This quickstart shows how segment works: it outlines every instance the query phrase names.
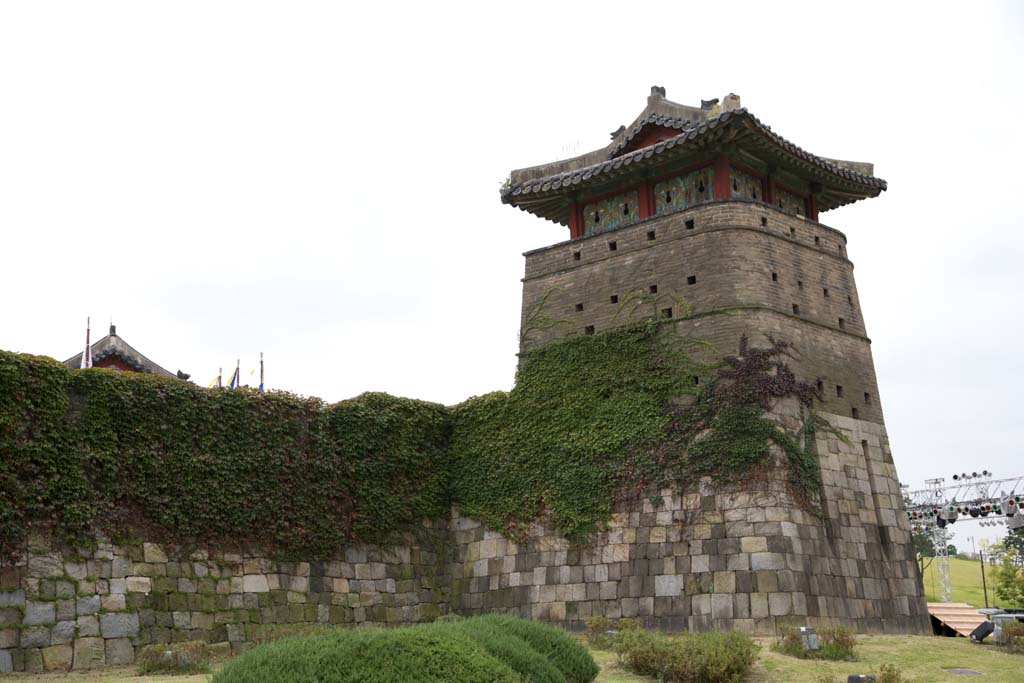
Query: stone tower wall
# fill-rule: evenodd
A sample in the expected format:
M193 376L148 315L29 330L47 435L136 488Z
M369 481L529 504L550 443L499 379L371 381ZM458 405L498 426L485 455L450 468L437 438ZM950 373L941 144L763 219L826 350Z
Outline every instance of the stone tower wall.
M798 355L791 364L801 378L823 380L824 410L839 414L883 423L874 369L854 281L853 264L847 259L843 234L824 225L781 212L771 206L754 202L730 200L704 204L675 214L649 219L619 230L562 243L526 253L522 320L525 350L568 335L585 334L590 325L596 334L638 319L667 315L669 307L680 331L713 343L721 354L735 353L741 333L760 343L767 332L793 344Z

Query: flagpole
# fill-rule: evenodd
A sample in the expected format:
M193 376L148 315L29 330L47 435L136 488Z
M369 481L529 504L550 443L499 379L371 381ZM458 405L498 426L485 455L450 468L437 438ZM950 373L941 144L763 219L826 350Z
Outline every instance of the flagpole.
M85 348L81 359L80 368L91 368L92 366L91 348L90 337L90 328L91 326L89 317L87 317L87 331Z
M259 392L265 392L264 383L264 366L263 353L261 350L260 355L260 379Z

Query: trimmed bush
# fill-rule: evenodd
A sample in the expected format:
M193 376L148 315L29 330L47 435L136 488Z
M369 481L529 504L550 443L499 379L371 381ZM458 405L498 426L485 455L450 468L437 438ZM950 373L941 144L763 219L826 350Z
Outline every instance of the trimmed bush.
M188 641L178 643L151 645L141 649L136 658L136 665L140 675L156 673L173 674L183 674L204 673L209 671L209 661L210 655L207 643L198 641Z
M491 626L502 632L519 637L527 643L535 650L550 660L563 674L567 683L587 683L595 678L599 672L599 668L585 647L563 630L553 625L530 621L504 614L489 614L472 620Z
M743 680L756 658L758 647L749 636L735 632L713 632L675 635L671 636L657 632L635 631L623 631L616 636L616 647L621 665L639 675L655 677L665 683L738 683Z
M483 647L489 654L507 665L523 677L525 683L566 683L566 678L558 667L547 657L536 650L522 638L508 633L495 625L477 618L440 626L436 628L449 628L469 636Z
M230 662L214 676L213 683L368 683L450 683L588 683L596 677L598 668L585 648L560 629L507 616L487 616L458 621L389 629L345 629L312 636L288 638L261 645Z
M616 620L601 615L588 618L585 623L586 627L584 637L591 648L601 650L612 650L614 646L615 634L621 631L638 630L641 626L640 620L632 618L624 618Z
M1009 652L1017 654L1024 654L1024 622L1015 621L1004 623L1002 630L1002 639L999 644L1006 647Z
M288 638L260 646L227 663L212 679L213 683L390 683L450 683L454 681L465 683L521 683L521 677L511 668L491 655L475 640L450 628L412 628L349 630L315 636Z

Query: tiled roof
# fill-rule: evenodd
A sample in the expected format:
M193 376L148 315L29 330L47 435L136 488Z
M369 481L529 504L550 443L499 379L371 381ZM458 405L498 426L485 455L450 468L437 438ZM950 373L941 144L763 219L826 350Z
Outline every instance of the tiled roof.
M886 189L886 181L844 168L804 150L778 135L744 108L723 112L702 122L685 122L680 119L674 119L682 131L676 136L605 161L553 175L524 181L504 188L501 193L503 202L516 205L523 201L543 198L554 193L561 194L568 188L600 184L606 177L615 175L630 167L647 166L716 142L752 138L763 146L785 154L825 179L830 177L841 185L851 186L869 196L875 196ZM635 126L622 144L638 133L642 125ZM646 122L651 122L659 117L647 117ZM671 117L661 117L668 122Z
M685 130L696 126L697 122L691 120L659 114L651 114L638 121L619 144L615 146L608 157L613 158L629 146L629 144L643 129L649 125L654 125L666 128L680 130Z
M93 363L96 364L106 358L114 357L120 360L137 372L167 377L177 377L177 375L163 368L143 355L114 333L106 336L91 345L91 352ZM74 356L64 361L65 366L77 370L81 364L82 351Z

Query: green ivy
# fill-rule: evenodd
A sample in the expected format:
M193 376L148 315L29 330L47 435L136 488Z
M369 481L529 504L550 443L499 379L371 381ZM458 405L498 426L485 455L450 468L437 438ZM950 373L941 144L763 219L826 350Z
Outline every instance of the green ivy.
M261 546L280 556L323 558L354 542L385 543L458 505L463 513L519 539L543 513L568 538L582 542L610 516L617 497L665 486L691 491L703 476L722 483L739 481L769 462L772 445L786 455L792 491L812 509L821 486L817 460L804 446L824 423L812 411L813 386L796 380L784 362L787 345L775 342L765 350L741 346L740 353L708 364L696 359L711 356L706 345L674 335L672 325L634 324L599 335L571 337L522 354L514 389L473 398L453 408L373 393L332 405L286 393L202 388L179 380L99 369L72 371L50 359L0 351L0 557L23 549L32 528L51 528L68 543L83 543L98 528L115 537L126 535L179 544L212 542L225 547ZM777 400L795 395L806 414L802 429L790 433L766 415Z
M247 390L205 389L179 380L99 369L72 371L50 359L0 352L0 550L9 553L23 547L30 527L50 525L68 542L87 540L94 527L115 534L143 531L148 538L178 542L218 542L227 546L257 543L274 553L315 558L329 555L342 545L356 541L382 542L425 519L445 514L449 503L445 488L445 460L449 425L444 406L370 393L332 405L282 392L263 394Z

